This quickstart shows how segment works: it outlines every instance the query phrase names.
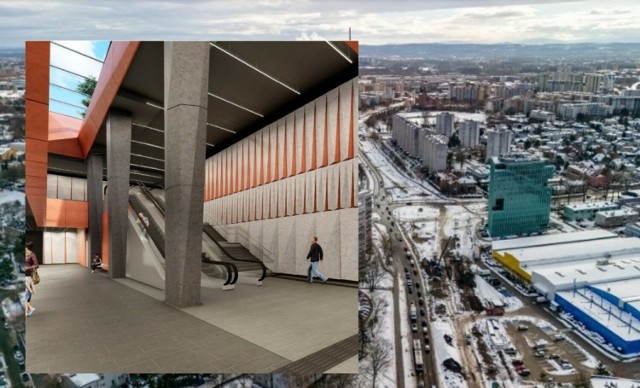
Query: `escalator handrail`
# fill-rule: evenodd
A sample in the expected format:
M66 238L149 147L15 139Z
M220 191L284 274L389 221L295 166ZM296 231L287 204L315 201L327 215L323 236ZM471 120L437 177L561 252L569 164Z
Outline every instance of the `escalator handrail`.
M238 274L237 268L235 264L221 261L215 261L210 258L205 256L206 257L201 257L201 261L205 263L216 265L222 265L226 267L227 273L227 280L224 285L232 284L236 283L238 277L237 272Z
M155 221L151 216L150 218L149 227L143 222L141 223L156 245L164 259L165 255L164 247L165 239ZM237 272L237 267L232 263L216 261L206 258L202 258L202 261L214 265L224 265L227 273L227 278L224 285L235 284L238 277ZM138 185L143 193L156 207L164 217L164 211L155 200L144 184L140 183ZM135 213L138 214L142 211L144 207L138 198L134 195L130 197L130 202Z
M221 249L224 254L232 260L246 262L256 263L260 265L262 270L262 276L257 280L262 281L266 276L266 267L263 262L257 259L254 260L250 259L243 259L237 258L232 255L217 242L215 238L206 230L206 226L213 227L207 223L203 225L203 230L207 236L209 236L214 243ZM164 206L153 196L144 183L138 182L142 192L156 207L163 216L165 216ZM236 281L237 279L237 272L236 273Z
M266 267L263 262L256 258L255 260L251 259L243 259L237 258L232 255L223 247L221 245L212 235L207 228L213 229L213 226L206 222L203 226L203 230L210 239L221 249L223 253L231 259L236 261L256 263L260 265L262 270L262 276L257 280L262 281L266 276Z

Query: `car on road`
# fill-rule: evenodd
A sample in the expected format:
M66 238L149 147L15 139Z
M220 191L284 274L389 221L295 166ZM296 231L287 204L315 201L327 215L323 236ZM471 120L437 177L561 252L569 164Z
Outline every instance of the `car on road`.
M424 302L424 301L421 297L418 301L419 305L422 306L423 306Z
M413 274L416 275L417 275L417 270L415 269L413 269Z
M406 279L409 279L407 280L411 279L411 274L408 272L406 272L405 275L406 275Z
M423 326L422 329L424 335L427 335L428 333L428 328L427 326Z
M16 350L14 353L14 357L20 366L24 366L24 361L25 363L24 356L20 350Z
M410 284L408 287L408 292L409 294L413 294L413 288Z
M420 314L421 316L425 316L426 314L425 310L424 309L420 309Z
M519 331L526 331L528 330L528 326L522 324L517 327L518 332Z
M416 289L419 289L420 288L420 284L421 283L417 282L415 284Z
M412 328L412 332L416 333L418 329L417 330L417 325L414 323L412 323L411 330Z
M513 359L512 361L512 365L516 366L521 365L525 364L524 363L522 360L518 359Z
M404 269L405 273L409 273L409 269L406 267L404 267Z
M417 291L417 295L418 297L422 297L422 295L421 291Z
M429 353L430 351L430 345L426 344L425 345L424 349L425 351L425 352Z

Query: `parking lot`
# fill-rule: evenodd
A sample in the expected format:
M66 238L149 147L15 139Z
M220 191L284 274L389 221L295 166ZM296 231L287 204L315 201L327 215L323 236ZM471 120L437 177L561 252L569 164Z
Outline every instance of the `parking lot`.
M560 338L562 334L548 326L542 326L527 322L509 321L505 323L506 330L512 339L522 360L524 364L531 372L531 378L539 380L542 373L556 382L573 382L580 370L588 370L582 363L587 360L587 356L568 340L553 340L556 335ZM535 344L540 344L545 350L537 354L534 348ZM522 331L518 330L518 326L526 326L527 329Z

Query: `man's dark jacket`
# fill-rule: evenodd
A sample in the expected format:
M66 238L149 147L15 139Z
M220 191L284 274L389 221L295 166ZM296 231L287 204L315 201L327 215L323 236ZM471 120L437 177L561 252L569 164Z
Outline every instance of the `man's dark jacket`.
M316 262L322 260L323 260L323 253L322 249L318 243L313 243L307 256L307 259L311 258L311 262Z

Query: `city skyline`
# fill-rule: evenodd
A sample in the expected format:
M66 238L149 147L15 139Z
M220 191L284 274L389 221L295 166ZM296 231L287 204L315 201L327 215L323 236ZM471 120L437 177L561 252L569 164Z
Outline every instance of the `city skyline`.
M20 47L25 40L62 39L171 39L180 40L213 37L223 40L344 40L349 38L349 27L352 31L352 39L368 45L415 43L518 43L529 44L552 43L585 43L639 42L640 26L636 22L640 13L640 8L633 1L623 0L605 6L599 1L520 1L486 0L478 7L478 2L459 0L447 2L439 0L365 3L356 1L304 2L288 0L251 2L251 7L244 1L230 4L221 2L195 2L184 8L180 2L168 0L159 3L147 1L118 5L121 1L112 2L109 6L94 3L51 1L37 6L31 1L9 1L0 6L4 48ZM201 15L216 15L209 20Z

